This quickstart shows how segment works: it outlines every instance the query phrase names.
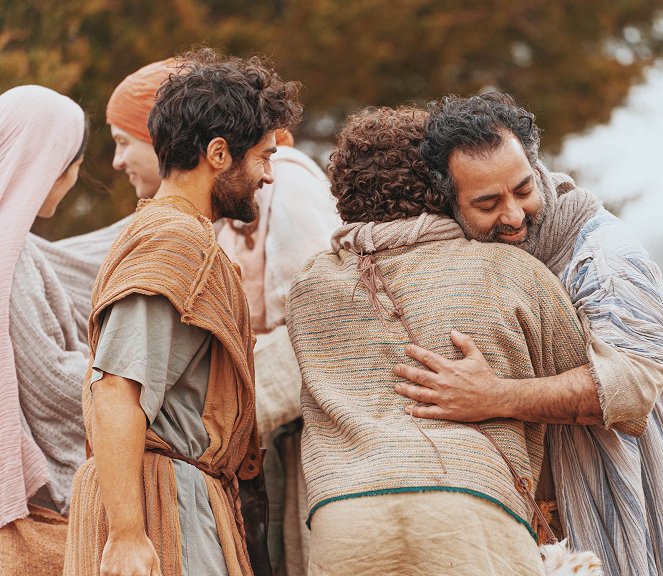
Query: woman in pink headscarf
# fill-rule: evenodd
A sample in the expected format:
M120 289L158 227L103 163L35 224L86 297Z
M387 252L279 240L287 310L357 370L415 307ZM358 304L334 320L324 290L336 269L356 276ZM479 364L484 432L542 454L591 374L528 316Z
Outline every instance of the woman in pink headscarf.
M80 396L88 358L85 326L76 320L70 298L45 258L35 247L28 233L36 217L50 217L77 179L88 132L84 111L70 99L44 87L21 86L0 94L0 281L0 487L0 573L4 575L23 574L52 574L61 572L71 479L85 455Z

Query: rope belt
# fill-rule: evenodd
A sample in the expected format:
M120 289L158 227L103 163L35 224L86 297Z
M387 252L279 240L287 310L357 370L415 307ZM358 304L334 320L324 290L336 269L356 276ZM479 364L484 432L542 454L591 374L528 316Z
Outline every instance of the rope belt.
M233 477L235 477L235 473L229 473L222 469L214 469L207 466L194 459L170 450L158 448L146 448L146 450L155 453L165 456L169 458L185 462L195 467L211 477L224 481L227 485L232 483Z
M169 458L185 462L195 467L204 473L214 478L222 481L225 489L229 490L231 500L233 504L236 525L241 538L243 548L247 558L249 558L248 552L246 546L246 534L241 507L241 503L238 478L234 472L229 472L223 469L213 469L205 465L194 459L170 450L158 448L146 448L147 451L162 455Z

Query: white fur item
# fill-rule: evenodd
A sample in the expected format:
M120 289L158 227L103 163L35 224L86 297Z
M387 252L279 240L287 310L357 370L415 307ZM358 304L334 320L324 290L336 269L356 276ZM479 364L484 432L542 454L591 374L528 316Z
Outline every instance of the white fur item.
M593 552L585 551L578 552L570 550L567 546L567 540L565 539L556 544L543 545L539 548L544 564L544 572L546 576L604 576L600 560Z

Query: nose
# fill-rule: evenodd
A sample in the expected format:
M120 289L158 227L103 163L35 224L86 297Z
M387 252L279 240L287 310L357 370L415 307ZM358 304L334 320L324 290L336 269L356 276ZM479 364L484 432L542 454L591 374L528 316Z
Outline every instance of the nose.
M126 165L123 153L119 146L116 146L112 163L112 167L116 170L121 171L125 169Z
M507 203L504 210L500 216L500 224L511 226L513 228L520 228L525 217L525 213L522 207L518 201L512 198Z
M271 161L268 161L265 167L264 173L262 179L265 184L272 184L274 181L272 165Z

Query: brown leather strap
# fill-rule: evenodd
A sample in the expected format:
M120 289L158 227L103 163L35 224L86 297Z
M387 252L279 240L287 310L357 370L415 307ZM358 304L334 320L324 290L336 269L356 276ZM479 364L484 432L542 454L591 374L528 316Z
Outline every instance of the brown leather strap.
M489 433L473 423L467 423L465 424L473 428L486 437L504 460L514 479L516 489L527 501L536 515L543 530L546 536L546 541L540 543L545 544L557 544L558 540L534 498L532 494L533 484L531 479L520 475L512 464L509 459Z
M248 250L253 250L255 246L255 242L253 235L258 228L260 217L259 207L256 203L255 207L256 209L256 217L252 222L246 223L239 220L235 220L228 218L226 220L226 224L230 226L237 234L243 236Z
M377 299L377 280L379 280L387 296L394 307L392 313L400 320L413 344L421 346L409 323L405 317L403 309L397 301L390 289L372 254L362 254L357 254L359 259L358 268L360 272L360 282L363 282L369 293L369 299L380 319L384 321L380 307L384 308ZM547 537L547 541L542 544L557 543L558 541L540 509L536 503L532 494L533 484L531 479L520 475L504 452L489 433L476 424L472 423L464 423L468 426L476 430L488 439L506 464L513 476L516 490L524 497L536 515ZM436 446L417 424L420 431L437 450Z

